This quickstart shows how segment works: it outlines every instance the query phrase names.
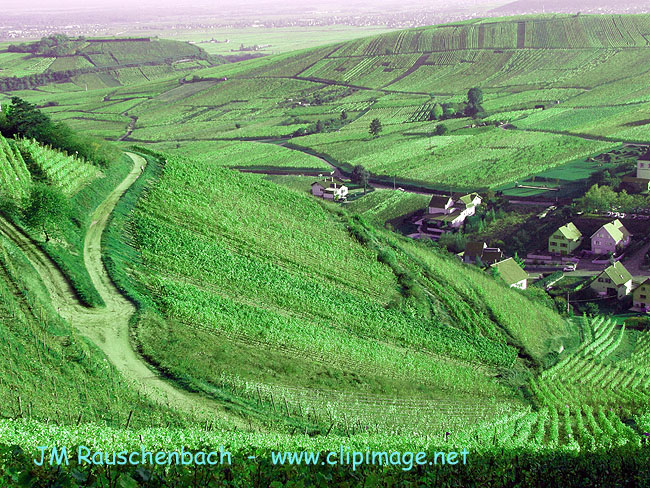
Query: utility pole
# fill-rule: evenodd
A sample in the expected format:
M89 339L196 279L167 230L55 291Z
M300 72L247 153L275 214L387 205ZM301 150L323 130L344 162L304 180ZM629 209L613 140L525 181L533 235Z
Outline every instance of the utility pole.
M396 190L396 175L393 176L394 190Z
M570 298L568 290L567 293L567 315L570 315Z

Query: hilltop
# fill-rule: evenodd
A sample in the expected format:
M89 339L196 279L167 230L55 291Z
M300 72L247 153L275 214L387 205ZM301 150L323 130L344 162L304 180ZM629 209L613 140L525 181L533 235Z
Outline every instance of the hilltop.
M120 86L152 81L172 75L177 72L185 72L225 62L220 57L211 57L201 48L188 43L146 37L130 38L70 38L62 34L58 34L44 38L37 42L9 45L5 54L0 52L0 59L4 59L3 67L0 71L0 91L8 91L34 88L52 83L67 85L67 89L73 89L75 85L85 90Z

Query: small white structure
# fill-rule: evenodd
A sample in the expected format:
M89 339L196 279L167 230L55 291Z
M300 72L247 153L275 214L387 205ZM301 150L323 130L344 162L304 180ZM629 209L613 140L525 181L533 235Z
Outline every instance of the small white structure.
M337 200L345 198L348 193L348 187L341 181L332 177L328 180L312 182L311 189L311 193L316 196L332 200Z
M491 265L491 267L496 269L499 275L510 288L516 288L524 290L527 288L528 275L513 258L508 258L504 260Z
M474 215L478 206L483 202L481 198L476 192L458 197L454 197L445 195L433 195L428 206L428 212L424 217L423 221L428 232L433 229L448 228L456 229L460 228L468 216Z

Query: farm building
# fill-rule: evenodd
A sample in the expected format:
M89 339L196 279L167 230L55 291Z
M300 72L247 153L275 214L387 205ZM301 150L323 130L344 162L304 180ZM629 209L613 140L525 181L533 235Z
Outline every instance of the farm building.
M336 200L347 197L348 189L343 182L332 177L328 180L314 182L311 186L311 191L312 195L327 199Z
M632 289L632 276L629 272L619 261L604 270L591 284L591 288L600 295L609 296L616 296L621 299L630 294Z
M649 278L635 289L633 293L633 309L639 311L646 312L650 312L650 278Z
M610 253L614 254L620 250L628 246L631 240L631 234L618 219L604 225L591 236L591 250L596 254L606 254Z
M475 263L478 258L482 260L481 258L484 251L487 247L487 243L480 241L469 241L466 246L463 255L463 261L467 263Z
M486 265L491 265L503 260L505 256L503 252L502 252L500 248L486 248L483 253L481 257L482 262Z
M450 213L454 210L453 206L454 202L451 196L433 195L428 206L428 214L443 214Z
M582 242L583 238L582 234L572 222L571 222L561 227L549 237L548 249L550 253L555 253L565 255L571 254L575 249L579 247Z
M523 290L527 288L527 283L528 275L513 258L508 258L506 259L491 265L492 268L495 268L500 276L510 288L518 288Z
M450 227L456 229L461 227L465 219L460 210L454 208L454 211L450 213L427 215L424 219L425 229L429 230Z

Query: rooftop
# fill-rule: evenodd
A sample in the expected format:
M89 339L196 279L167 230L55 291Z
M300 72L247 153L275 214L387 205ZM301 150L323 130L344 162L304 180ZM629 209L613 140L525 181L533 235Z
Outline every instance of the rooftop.
M510 286L520 282L528 278L528 275L513 258L509 258L491 265L497 269L499 273L506 283Z
M620 262L617 262L604 270L602 274L606 275L614 284L618 285L622 285L632 280L632 276L629 272Z
M618 242L632 235L623 225L617 218L615 221L605 224L600 228L603 229L613 238ZM595 236L600 230L600 229L593 235Z
M445 208L450 204L450 200L452 200L450 196L440 195L433 195L430 201L429 206L429 207L440 208ZM453 200L451 203L453 204Z
M558 229L562 236L569 240L578 240L582 238L582 234L572 222L571 221Z

